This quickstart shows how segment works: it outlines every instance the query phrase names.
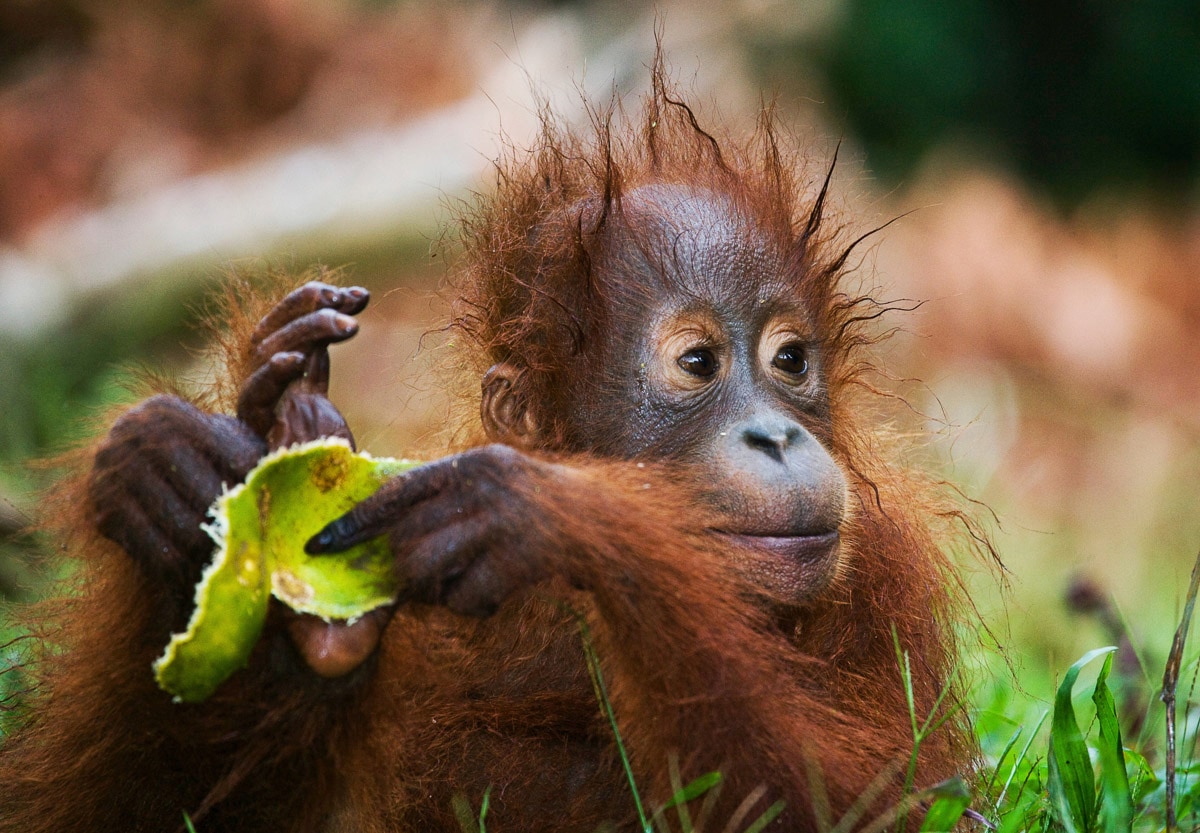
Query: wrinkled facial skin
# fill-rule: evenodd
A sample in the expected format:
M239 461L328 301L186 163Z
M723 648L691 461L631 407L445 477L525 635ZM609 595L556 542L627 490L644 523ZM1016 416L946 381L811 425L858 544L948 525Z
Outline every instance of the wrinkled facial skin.
M835 577L840 553L838 532L846 511L846 478L817 436L828 436L829 410L820 352L808 312L784 270L785 256L719 195L679 186L645 186L624 196L621 221L604 231L595 265L601 284L607 287L609 314L574 378L585 380L575 392L567 422L576 430L567 438L570 448L606 456L683 465L691 482L712 485L696 497L712 507L712 532L730 539L745 556L745 571L777 600L802 605Z

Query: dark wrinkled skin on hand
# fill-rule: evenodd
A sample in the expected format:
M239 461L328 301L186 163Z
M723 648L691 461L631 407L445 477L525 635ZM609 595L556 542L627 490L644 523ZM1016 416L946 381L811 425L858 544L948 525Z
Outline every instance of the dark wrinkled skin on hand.
M213 541L200 527L223 487L237 485L269 449L331 435L353 440L343 417L326 397L329 368L328 345L354 336L358 323L350 316L364 309L370 296L361 287L340 288L313 281L290 294L261 321L251 338L252 366L239 394L236 418L202 411L178 397L159 395L135 407L114 424L95 457L88 488L98 532L120 545L147 575L161 584L180 609L190 607L194 586L213 554Z
M96 456L88 489L95 509L95 524L100 533L119 544L148 575L162 583L175 597L184 598L213 552L213 541L200 527L223 485L238 483L267 451L267 443L235 418L206 414L179 398L157 395L118 419Z
M559 539L563 531L522 524L519 493L533 494L539 489L570 489L571 470L503 445L496 444L477 448L421 466L389 481L375 494L317 534L305 548L311 553L336 552L386 533L395 556L404 601L445 605L455 612L478 617L490 616L507 597L546 578L551 566L534 557L551 549L550 541Z

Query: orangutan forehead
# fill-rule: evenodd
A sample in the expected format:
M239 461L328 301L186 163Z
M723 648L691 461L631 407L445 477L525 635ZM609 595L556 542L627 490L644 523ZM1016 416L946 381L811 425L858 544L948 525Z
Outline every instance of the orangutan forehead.
M619 223L611 233L610 244L615 243L626 275L631 271L660 279L662 283L692 293L716 298L742 294L753 286L761 291L782 288L787 282L783 271L786 258L781 246L770 238L752 217L743 212L726 196L706 190L676 185L646 185L630 191L622 197Z

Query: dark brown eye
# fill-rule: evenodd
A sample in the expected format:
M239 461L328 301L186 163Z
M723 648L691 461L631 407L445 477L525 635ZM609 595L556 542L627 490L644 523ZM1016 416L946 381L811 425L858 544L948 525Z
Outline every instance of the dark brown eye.
M783 346L779 349L772 360L773 366L786 373L797 376L804 375L808 370L808 364L804 348L796 343Z
M716 357L709 349L696 349L687 352L678 359L677 363L680 368L689 374L701 377L707 377L712 375L716 372L718 365Z

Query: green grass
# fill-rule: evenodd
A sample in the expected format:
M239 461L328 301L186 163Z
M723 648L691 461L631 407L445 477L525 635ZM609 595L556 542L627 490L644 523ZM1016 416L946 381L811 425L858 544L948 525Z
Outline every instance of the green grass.
M1115 647L1090 650L1064 672L1049 704L1013 685L994 680L976 692L976 727L986 762L971 805L997 830L1007 833L1022 831L1064 831L1068 833L1116 833L1126 831L1196 830L1200 822L1200 765L1194 753L1199 716L1191 709L1198 667L1197 651L1185 652L1200 572L1198 559L1182 616L1162 676L1130 675L1116 680L1120 698L1113 693ZM1183 727L1176 733L1179 680L1189 681L1183 696ZM1092 669L1096 672L1092 682L1080 682Z
M921 833L954 830L966 816L974 828L1009 833L1147 833L1200 829L1200 766L1193 749L1200 726L1200 716L1190 711L1200 660L1194 648L1185 660L1185 649L1200 577L1199 556L1161 681L1147 675L1117 680L1122 702L1113 693L1115 646L1091 649L1063 672L1048 701L1022 689L1011 673L996 673L974 691L974 721L984 760L972 786L958 778L917 791L912 778L921 743L945 720L917 714L908 684L914 750L905 779L906 799L879 818L865 820L854 807L836 823L824 819L820 826L831 833L857 829L865 833L905 830L910 810L924 808ZM710 827L709 811L722 783L720 772L709 773L684 786L674 757L668 762L676 795L650 814L641 797L619 732L587 626L580 620L581 634L596 695L613 732L644 833L702 833ZM714 829L758 833L784 809L779 801L746 826L739 816ZM1186 704L1182 731L1176 732L1177 687L1181 677L1192 681L1182 700ZM485 833L486 798L476 826L462 820L465 833ZM897 661L905 680L909 680L909 658L897 641ZM762 797L760 793L748 796L742 806L749 808Z

